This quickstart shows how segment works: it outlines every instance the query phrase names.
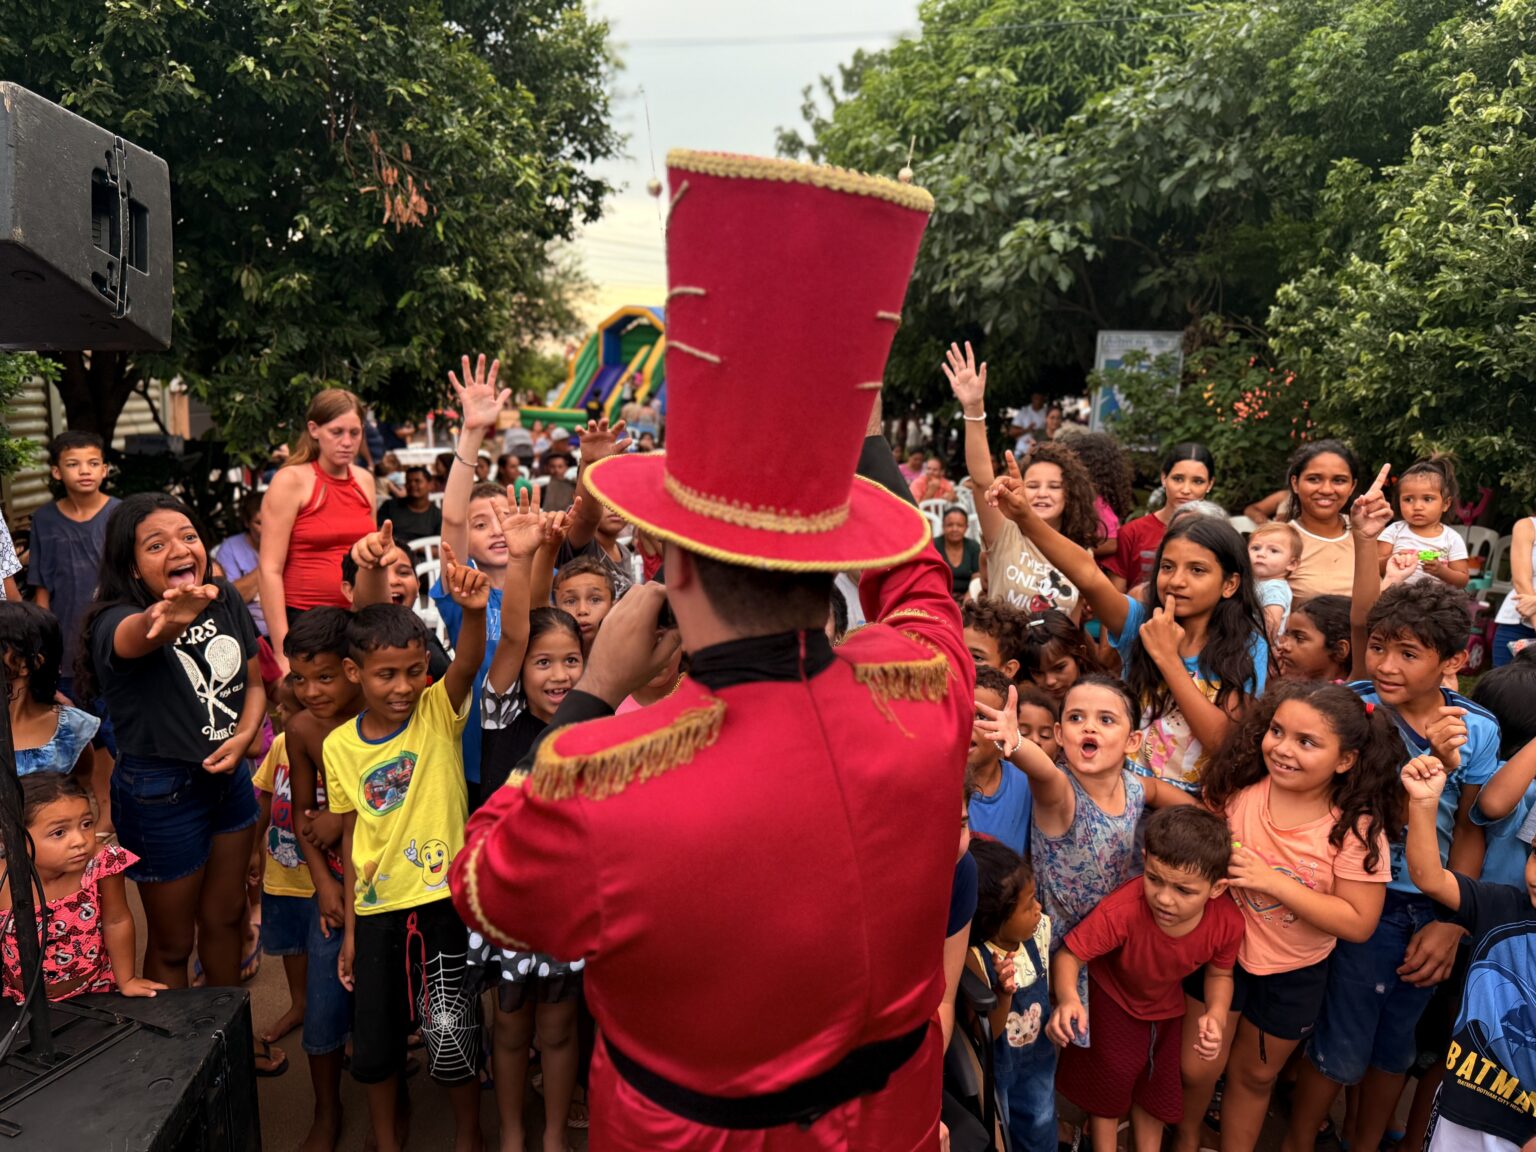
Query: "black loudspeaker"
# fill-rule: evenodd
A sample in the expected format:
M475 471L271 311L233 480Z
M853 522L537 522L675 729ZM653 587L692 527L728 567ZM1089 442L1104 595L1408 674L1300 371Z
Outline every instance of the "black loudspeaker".
M12 83L0 82L0 350L122 350L165 349L171 340L172 296L171 202L167 164L153 154Z
M83 996L54 1006L54 1038L59 1056L84 1058L55 1076L30 1060L25 1042L0 1068L0 1151L35 1149L104 1152L260 1152L261 1142L248 994L242 989L206 988L161 993L152 999L127 999L115 994ZM8 1000L0 1010L0 1027L8 1028L18 1012Z

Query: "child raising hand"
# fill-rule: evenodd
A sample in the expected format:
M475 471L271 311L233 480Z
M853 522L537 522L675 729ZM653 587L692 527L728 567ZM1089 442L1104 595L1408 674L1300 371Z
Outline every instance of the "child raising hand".
M1143 600L1117 590L1088 550L1064 536L1039 516L1011 454L1006 475L997 479L986 493L986 503L1008 518L1080 592L1120 652L1127 685L1143 711L1139 771L1197 794L1209 752L1221 743L1249 700L1265 688L1269 653L1243 540L1229 524L1206 517L1183 517L1170 526L1162 539Z

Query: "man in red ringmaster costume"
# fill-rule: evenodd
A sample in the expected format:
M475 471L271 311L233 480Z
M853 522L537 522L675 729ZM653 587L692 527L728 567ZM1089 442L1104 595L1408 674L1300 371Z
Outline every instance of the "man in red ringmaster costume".
M677 151L669 156L668 453L611 457L592 466L586 481L595 498L665 545L665 588L637 586L604 622L583 678L523 767L473 818L451 876L455 901L469 926L498 945L586 960L585 991L600 1032L590 1080L591 1146L596 1150L934 1150L938 1145L942 1063L936 1014L975 680L945 566L875 427L880 381L932 199L909 185L785 161ZM835 572L857 569L867 625L834 652L824 634ZM681 641L692 671L668 699L620 717L613 710ZM759 419L764 394L791 415L776 451ZM678 631L657 629L664 600L671 603Z

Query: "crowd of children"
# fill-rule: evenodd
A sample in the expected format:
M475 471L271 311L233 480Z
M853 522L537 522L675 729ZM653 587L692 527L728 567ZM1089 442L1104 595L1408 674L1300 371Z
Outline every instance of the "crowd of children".
M1285 1149L1307 1152L1327 1129L1341 1086L1350 1090L1340 1142L1352 1148L1519 1149L1536 1137L1536 863L1536 658L1504 659L1465 697L1456 690L1468 633L1466 544L1444 521L1457 496L1451 462L1432 456L1398 476L1394 522L1383 470L1364 491L1350 450L1334 440L1305 447L1247 540L1207 503L1218 469L1203 445L1179 444L1160 462L1161 503L1131 519L1129 467L1114 440L1033 439L1031 456L993 467L984 415L986 366L956 346L943 366L965 419L965 451L984 555L966 540L967 510L950 508L942 538L976 671L975 721L964 771L977 892L967 964L995 993L993 1063L1014 1147L1035 1152L1086 1136L1094 1148L1136 1147L1253 1149L1276 1093L1286 1094ZM505 784L586 671L602 621L638 578L624 523L589 495L585 468L630 446L622 423L593 422L581 437L582 472L552 510L528 484L488 484L476 466L508 400L491 365L466 361L452 379L464 425L442 484L440 576L429 590L449 646L423 625L406 530L417 533L427 477L410 473L378 524L325 560L349 607L290 599L277 653L254 621L262 504L244 506L244 534L214 556L192 511L169 494L105 495L106 457L94 436L64 434L49 449L61 498L33 515L26 601L0 600L0 639L38 887L49 910L46 993L56 997L114 988L134 997L188 985L193 957L210 985L238 984L245 952L246 876L259 872L261 949L282 959L291 1006L260 1034L258 1071L284 1070L275 1043L300 1028L314 1095L308 1150L338 1146L344 1069L366 1087L373 1141L384 1152L400 1147L409 1115L404 1083L414 1036L453 1104L457 1148L480 1147L480 1090L493 1083L503 1150L525 1147L524 1086L537 1047L548 1152L565 1149L592 1049L580 958L499 948L464 927L447 884L471 812ZM647 707L674 692L687 663L681 653L617 710ZM23 998L7 887L0 895L5 994ZM361 437L358 405L309 427L317 442L348 444ZM124 880L136 883L148 930L141 965ZM1508 628L1528 631L1536 596L1516 591ZM1419 1078L1404 1132L1396 1125L1409 1073Z
M1131 1147L1254 1149L1276 1094L1283 1095L1283 1147L1305 1152L1333 1135L1344 1148L1522 1149L1536 1137L1531 1001L1536 990L1536 864L1530 864L1536 799L1536 662L1507 653L1466 698L1457 689L1469 638L1466 541L1445 523L1458 494L1451 461L1432 456L1401 471L1389 502L1387 466L1367 485L1342 442L1306 444L1289 468L1286 494L1247 509L1259 523L1245 539L1207 499L1215 463L1201 445L1179 445L1162 463L1161 507L1090 540L1065 526L1054 452L992 466L979 420L966 431L983 539L1000 579L962 604L967 646L978 665L975 729L967 763L970 829L982 896L971 930L973 968L998 991L994 1057L1016 1148L1037 1149L1082 1137L1066 1120L1081 1112L1091 1147L1114 1148L1128 1119ZM967 421L984 413L985 367L956 347L944 368ZM1039 588L1068 589L1087 622L1038 595ZM1035 595L1017 596L1010 578L1029 569ZM1348 1097L1342 1126L1329 1118L1343 1088ZM1095 445L1094 477L1116 471ZM1067 1106L1042 1122L1041 1100Z

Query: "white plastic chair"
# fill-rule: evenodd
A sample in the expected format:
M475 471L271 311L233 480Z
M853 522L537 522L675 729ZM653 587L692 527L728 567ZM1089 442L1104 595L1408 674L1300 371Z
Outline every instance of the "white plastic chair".
M1494 603L1513 589L1510 568L1510 552L1512 541L1511 534L1496 538L1484 569L1493 576L1489 589L1490 603Z
M431 503L441 509L443 502L445 493L434 492L428 495Z
M416 557L436 563L440 563L441 542L441 535L434 535L416 538L406 541L406 546Z
M1484 571L1492 574L1497 578L1494 560L1497 553L1500 539L1497 533L1488 528L1476 526L1466 526L1464 532L1469 557L1482 556L1484 560Z
M929 518L933 535L936 539L942 535L943 518L946 510L952 502L941 499L931 499L920 502L919 509Z
M418 562L415 566L415 571L419 581L425 579L426 584L429 589L439 581L441 571L440 558L436 557ZM430 604L430 594L427 598Z
M1235 530L1246 539L1255 530L1257 526L1252 519L1244 515L1229 516L1229 522Z

